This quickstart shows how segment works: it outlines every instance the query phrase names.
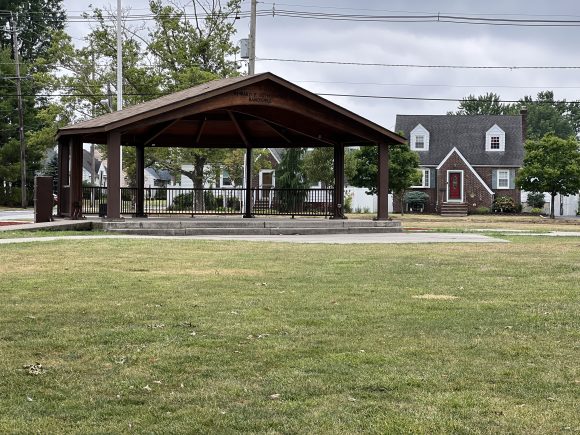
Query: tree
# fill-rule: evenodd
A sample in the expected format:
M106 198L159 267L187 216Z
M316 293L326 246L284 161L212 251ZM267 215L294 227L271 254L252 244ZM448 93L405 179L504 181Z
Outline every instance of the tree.
M205 1L197 0L193 1L194 15L186 14L185 4L192 2L176 2L166 5L160 0L150 0L149 5L153 18L151 25L132 26L126 21L123 28L123 49L124 103L125 107L155 98L155 97L200 84L216 78L237 75L237 64L233 58L237 48L233 41L235 16L239 12L241 0L232 0L223 5L220 0ZM105 113L109 110L101 101L107 99L109 91L116 95L116 26L113 13L94 8L90 16L96 18L97 22L85 39L86 45L78 50L67 35L60 34L54 49L59 56L59 61L70 73L58 78L58 87L74 96L62 98L63 111L69 119L81 120ZM147 149L147 164L160 169L168 169L175 175L183 174L191 178L195 187L201 188L207 179L216 175L203 169L207 165L215 165L222 162L225 154L223 150L166 148ZM134 155L124 153L123 166L130 179L130 183L134 183ZM180 168L185 164L192 164L192 170L184 171Z
M221 165L228 173L235 186L243 186L244 169L245 149L238 148L230 150L224 155ZM258 174L263 169L270 169L272 166L269 159L270 153L267 149L252 149L252 156L253 160L252 165L252 171L253 175Z
M398 144L390 147L389 164L389 190L399 199L402 214L404 210L404 196L407 189L411 186L419 183L421 179L421 175L418 170L419 164L419 159L418 154L410 149L408 144ZM368 189L367 194L373 194L377 193L378 164L378 147L374 146L364 146L354 153L355 165L355 172L351 180L352 185Z
M306 148L288 148L283 155L280 164L278 165L276 183L278 189L288 189L280 191L279 198L281 211L286 212L290 212L296 210L297 206L304 200L306 192L300 190L308 187L307 179L303 171L303 156Z
M526 96L519 102L520 106L526 106L528 110L527 123L528 124L527 135L527 139L540 139L549 134L562 138L567 138L580 132L580 130L575 130L575 128L572 111L574 110L575 103L567 103L565 100L557 102L554 101L554 96L552 91L544 91L537 94L536 101L532 102L531 96Z
M514 105L503 103L502 104L500 96L494 93L486 93L488 94L478 96L470 95L462 99L459 105L458 111L450 114L463 115L508 115L517 114L517 109Z
M580 143L574 138L563 139L553 135L547 135L541 139L527 141L525 145L525 151L524 164L517 177L516 182L521 188L533 192L549 192L551 196L551 212L550 217L554 219L554 203L556 194L566 195L575 194L580 190Z
M42 130L49 131L54 125L54 119L47 121L46 110L50 111L50 104L47 98L38 96L47 86L50 81L50 73L57 68L49 54L52 32L64 28L64 13L61 6L62 0L30 0L25 2L17 0L0 0L0 29L11 30L10 20L14 20L17 26L20 44L17 48L20 56L21 87L23 98L24 128L27 145L26 153L28 189L32 189L34 172L40 169L42 159L46 150L54 141L46 142L46 134L36 134ZM18 195L21 187L20 154L18 111L14 110L17 106L16 85L14 78L16 74L13 52L13 41L11 31L1 31L0 37L0 186L11 186L10 192L3 192L1 203L13 202L14 195Z
M531 96L525 96L516 103L512 104L502 103L499 95L493 93L477 96L470 95L461 100L457 111L448 114L463 115L517 115L524 107L528 110L527 121L527 130L526 135L528 139L539 139L550 133L562 138L567 138L572 135L580 134L580 102L555 101L553 91L542 91L537 94L535 101Z

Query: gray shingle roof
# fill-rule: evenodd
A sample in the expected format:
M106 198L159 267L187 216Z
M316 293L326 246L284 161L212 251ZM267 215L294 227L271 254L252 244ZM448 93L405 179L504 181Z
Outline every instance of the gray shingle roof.
M419 152L420 160L422 165L438 165L446 156L453 147L457 148L469 162L474 165L522 166L523 157L522 116L492 115L397 115L395 131L398 132L402 131L405 136L410 139L410 132L419 124L429 131L429 151ZM485 152L486 132L496 124L505 132L505 152Z

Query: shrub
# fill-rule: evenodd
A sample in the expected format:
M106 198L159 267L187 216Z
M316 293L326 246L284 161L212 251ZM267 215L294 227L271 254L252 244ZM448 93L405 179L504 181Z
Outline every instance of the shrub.
M542 213L543 209L544 208L541 208L535 207L531 209L531 213L536 215L540 215Z
M513 213L517 211L516 205L514 201L511 197L503 196L498 196L494 201L492 207L492 211L495 213Z
M241 210L241 208L240 199L236 197L229 197L228 199L227 197L226 205L228 209L235 211Z
M530 192L532 193L528 193L527 199L527 203L530 207L535 208L543 209L545 202L544 194L540 192Z
M209 211L213 211L217 209L220 204L214 194L210 191L204 191L203 195L204 199L204 206L205 210Z
M174 197L172 205L169 208L169 210L191 210L193 207L193 197L191 193L184 193Z
M351 213L352 211L352 195L348 195L347 193L344 198L344 205L343 209L344 213Z
M481 206L479 207L478 207L471 213L479 215L489 214L490 212L491 211L489 207Z
M427 201L428 201L429 197L425 192L417 191L410 191L405 194L404 199L405 203L408 205L410 209L414 210L418 210L422 209Z

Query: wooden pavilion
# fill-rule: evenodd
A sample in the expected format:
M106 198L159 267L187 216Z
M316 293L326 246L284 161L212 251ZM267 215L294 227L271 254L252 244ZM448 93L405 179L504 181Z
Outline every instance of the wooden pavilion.
M144 216L144 147L244 148L246 152L246 203L251 204L252 172L252 149L271 147L285 148L296 147L333 147L335 183L334 202L334 217L343 218L344 184L344 150L346 146L365 145L379 146L378 177L378 220L388 219L388 171L389 145L404 142L404 138L348 110L271 73L262 73L257 75L216 80L89 120L61 128L57 133L59 166L58 183L59 215L74 218L78 213L73 204L82 204L82 167L83 143L106 144L108 162L107 219L119 219L121 210L120 146L136 147L137 185L136 216ZM251 209L247 207L243 217L252 217Z

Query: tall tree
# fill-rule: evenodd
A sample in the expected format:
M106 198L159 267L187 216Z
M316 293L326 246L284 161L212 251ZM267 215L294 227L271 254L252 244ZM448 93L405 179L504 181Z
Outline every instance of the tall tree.
M535 99L530 96L525 96L516 103L510 104L501 102L500 96L494 93L477 96L470 95L461 100L457 111L449 114L464 115L518 115L524 106L528 111L527 122L527 138L534 139L539 139L548 134L553 134L562 138L567 138L572 135L580 134L580 102L555 101L553 91L540 91Z
M533 192L549 192L551 196L551 212L550 217L554 219L554 203L556 194L566 195L575 194L580 190L580 144L576 138L561 139L554 135L547 135L540 139L528 140L525 145L524 165L518 174L516 182L521 188Z
M38 131L52 128L55 120L48 119L46 115L50 110L51 104L47 98L42 95L50 84L50 73L57 69L49 53L52 32L64 28L64 13L61 6L61 0L32 0L26 1L0 0L0 25L3 30L11 30L11 20L15 23L18 32L21 84L23 98L24 130L28 145L26 154L28 189L32 188L34 174L40 167L45 150L52 142L39 139L47 137ZM0 186L5 187L0 194L0 203L8 204L13 203L20 194L21 182L18 118L15 75L16 71L14 60L12 31L1 31L0 36Z
M421 175L418 170L419 164L419 158L417 153L411 150L408 144L395 145L390 147L389 162L389 189L400 202L402 213L404 209L404 195L410 186L420 183ZM367 189L367 194L376 194L378 191L377 187L378 171L378 147L374 146L364 146L354 153L355 165L355 173L351 180L352 185L359 187L363 187Z
M450 114L463 115L508 115L515 114L517 110L514 105L503 103L502 104L500 96L494 93L488 93L477 97L471 94L461 100L458 110Z
M238 49L233 41L235 16L239 12L241 0L233 0L224 5L218 0L206 1L197 0L193 2L194 14L187 14L185 6L191 2L184 1L167 3L160 0L153 0L148 3L154 19L150 25L132 26L130 21L125 22L123 29L123 71L125 98L124 105L128 106L220 77L225 77L238 74L233 56ZM63 109L71 119L81 120L104 113L110 109L100 101L107 99L109 90L116 96L116 30L113 13L94 8L90 16L96 18L97 22L85 39L85 46L79 49L74 47L69 37L61 34L59 44L54 48L60 55L60 61L70 73L60 78L60 87L75 96L63 98ZM191 164L193 169L185 174L193 180L196 187L201 187L209 174L203 167L221 163L225 153L204 149L160 149L148 149L148 163L162 169L169 169L175 175L182 173L181 164ZM130 179L134 176L134 156L124 154L123 165Z
M280 207L282 212L293 212L303 201L307 192L300 190L308 187L308 183L303 170L303 159L305 148L288 148L284 153L277 169L276 188L283 189L279 194Z

